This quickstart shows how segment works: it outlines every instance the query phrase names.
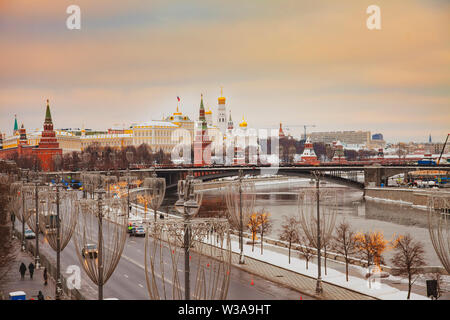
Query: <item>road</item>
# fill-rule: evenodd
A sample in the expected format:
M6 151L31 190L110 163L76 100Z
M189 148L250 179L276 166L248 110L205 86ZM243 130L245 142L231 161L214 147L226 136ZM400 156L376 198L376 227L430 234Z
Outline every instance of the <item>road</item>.
M116 298L122 300L145 300L149 299L146 283L145 274L144 250L145 238L129 237L127 236L126 243L120 260L113 274L104 287L104 298ZM232 265L231 270L231 276L227 298L231 300L299 300L300 298L304 300L313 299L312 297L303 295L296 291L284 287L244 271ZM86 294L89 299L97 299L97 288L89 278L81 266L75 250L75 246L72 239L61 254L61 271L64 274L68 266L75 265L81 269L81 282L82 292ZM56 254L44 240L41 234L40 239L40 252L50 256L56 256ZM16 221L16 229L21 230L21 225ZM184 280L180 279L181 284ZM178 267L182 269L183 265ZM195 274L195 268L192 273Z

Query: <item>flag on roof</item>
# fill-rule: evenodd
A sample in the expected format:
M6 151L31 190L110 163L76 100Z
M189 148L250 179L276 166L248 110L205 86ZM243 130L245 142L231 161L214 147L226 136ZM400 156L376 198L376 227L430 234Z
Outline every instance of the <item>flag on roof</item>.
M177 98L178 102L180 102L180 97L178 95Z

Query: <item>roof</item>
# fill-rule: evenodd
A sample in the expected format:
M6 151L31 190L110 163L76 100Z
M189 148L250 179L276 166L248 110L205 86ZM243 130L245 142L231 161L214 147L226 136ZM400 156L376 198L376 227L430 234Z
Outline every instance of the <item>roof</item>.
M140 128L159 127L168 127L175 128L179 127L179 126L169 121L160 121L152 120L150 121L138 124L132 126L132 128Z
M123 138L131 138L134 136L131 134L99 134L101 135L96 135L80 136L80 139L84 140L97 139L104 139Z

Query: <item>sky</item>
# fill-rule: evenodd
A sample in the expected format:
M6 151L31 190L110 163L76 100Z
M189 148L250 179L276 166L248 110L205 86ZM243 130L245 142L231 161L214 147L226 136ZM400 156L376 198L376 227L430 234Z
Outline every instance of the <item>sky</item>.
M244 1L188 0L94 0L0 0L0 131L11 135L15 116L29 129L41 128L45 117L46 99L49 99L55 128L87 128L100 129L160 119L176 110L178 95L181 99L180 110L192 118L197 119L201 93L215 116L221 86L236 125L244 116L250 128L278 127L280 122L292 134L303 133L303 124L314 124L310 131L367 130L373 133L381 132L387 142L410 141L425 142L430 134L434 142L444 141L450 127L450 0L321 0L248 0ZM81 30L70 30L66 27L67 7L74 4L81 8ZM368 30L366 8L374 4L381 8L381 30Z

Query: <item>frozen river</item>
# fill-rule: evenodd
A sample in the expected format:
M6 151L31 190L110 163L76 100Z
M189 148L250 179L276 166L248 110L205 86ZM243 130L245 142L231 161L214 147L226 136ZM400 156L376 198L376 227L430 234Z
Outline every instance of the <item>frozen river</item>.
M403 235L409 232L414 239L422 242L425 248L427 265L432 266L442 266L431 243L428 230L427 211L399 204L363 200L363 191L335 184L327 183L327 187L339 188L340 203L338 207L336 225L343 219L347 220L355 231L381 231L386 239L390 239L395 235ZM257 195L256 200L256 210L264 209L270 214L274 229L266 236L273 238L278 238L283 220L283 216L298 216L297 195L300 189L312 187L308 179L292 178L281 182L257 183L256 188ZM225 209L225 205L223 197L224 190L215 189L204 192L204 199L200 216L212 216ZM384 255L385 263L389 265L393 252L388 250ZM175 203L176 199L173 195L164 202L171 204Z

